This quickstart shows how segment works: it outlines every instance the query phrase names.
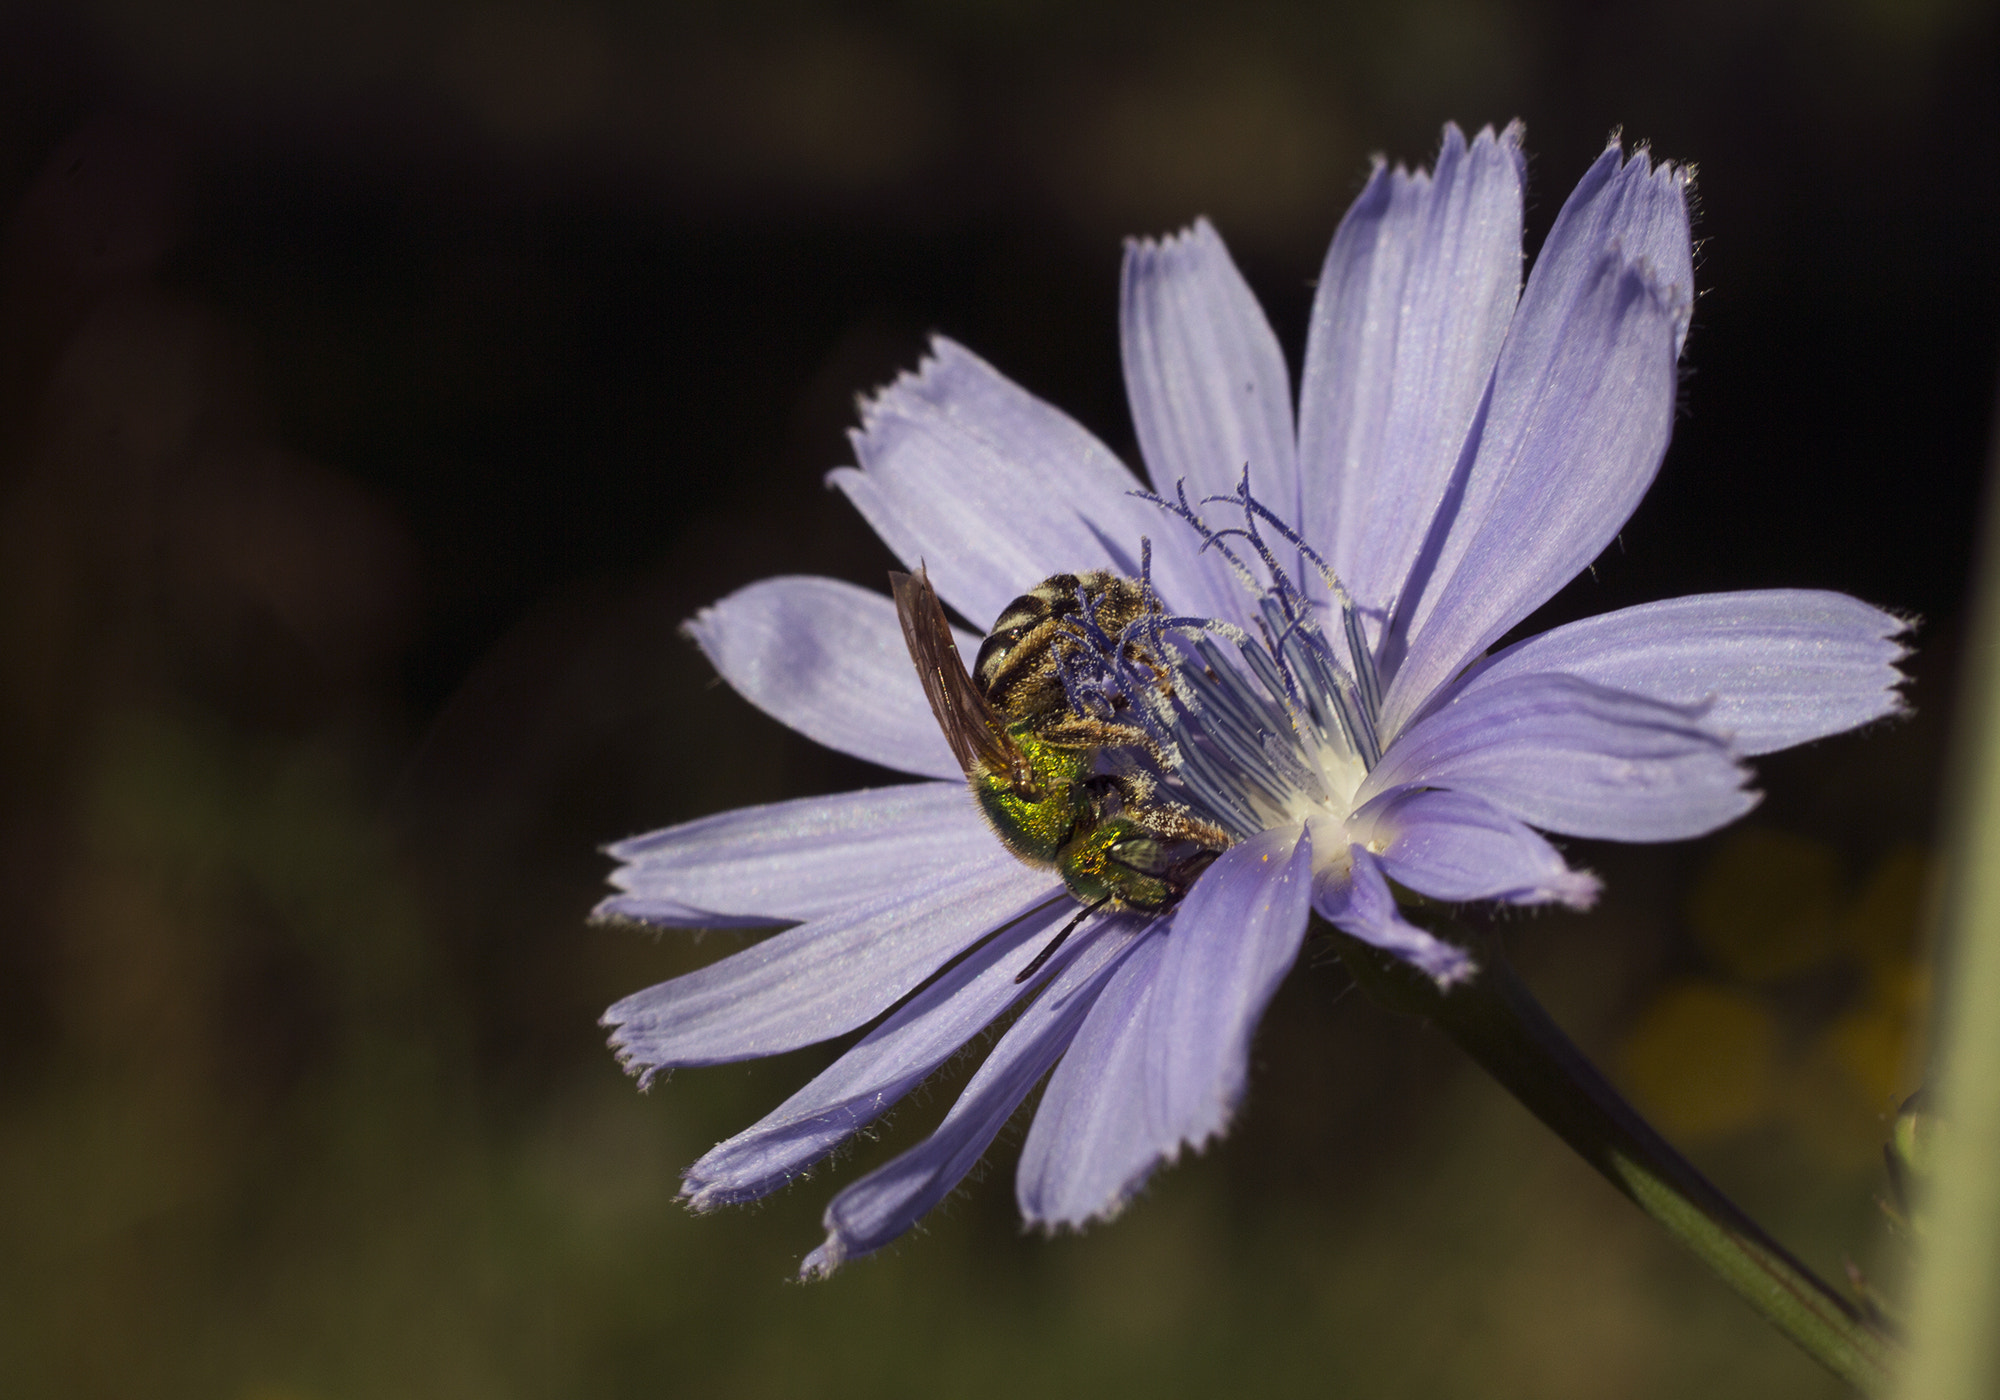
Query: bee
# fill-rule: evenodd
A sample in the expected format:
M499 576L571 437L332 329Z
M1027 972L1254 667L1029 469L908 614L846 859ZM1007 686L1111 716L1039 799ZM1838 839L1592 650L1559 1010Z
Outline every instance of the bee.
M1076 643L1085 608L1101 632L1114 638L1155 606L1137 584L1104 571L1052 576L1004 608L967 673L943 608L926 574L891 573L890 580L907 645L931 707L983 813L1002 843L1025 863L1057 871L1069 893L1085 907L1016 979L1030 978L1085 916L1107 905L1158 914L1173 906L1228 843L1226 834L1159 797L1152 779L1140 771L1105 771L1100 759L1107 749L1155 750L1138 728L1081 714L1071 704L1060 677L1060 651Z

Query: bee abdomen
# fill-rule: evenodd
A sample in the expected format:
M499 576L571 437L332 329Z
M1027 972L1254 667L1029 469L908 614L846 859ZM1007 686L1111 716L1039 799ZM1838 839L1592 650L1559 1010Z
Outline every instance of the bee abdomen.
M1021 641L1044 624L1078 614L1077 589L1095 584L1099 576L1093 573L1081 580L1074 574L1060 574L1049 577L1031 591L1015 598L999 615L977 653L973 669L974 682L989 696L1010 661L1015 660Z

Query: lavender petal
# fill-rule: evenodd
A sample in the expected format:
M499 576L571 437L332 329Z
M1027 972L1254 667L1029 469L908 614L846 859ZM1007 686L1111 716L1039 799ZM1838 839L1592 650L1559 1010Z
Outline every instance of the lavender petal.
M1009 1027L943 1120L927 1140L852 1184L834 1198L823 1217L828 1237L803 1261L801 1277L826 1277L846 1260L872 1251L893 1240L959 1184L1028 1093L1066 1049L1095 1002L1107 978L1147 931L1143 921L1120 917L1083 931L1085 941L1044 991Z
M1372 802L1347 823L1350 831L1368 831L1375 838L1367 844L1388 876L1408 888L1440 901L1461 902L1486 899L1525 905L1555 902L1581 909L1593 904L1600 887L1594 876L1570 869L1552 845L1529 827L1470 793L1432 789L1400 789Z
M698 613L686 627L724 679L745 698L787 726L827 746L894 770L935 778L961 780L963 776L926 701L890 598L853 585L825 578L792 576L767 579L744 587ZM976 649L976 641L961 632L958 644Z
M1126 388L1139 443L1151 480L1164 492L1185 479L1191 498L1232 492L1247 463L1253 491L1295 520L1299 496L1290 379L1282 351L1261 308L1213 226L1204 218L1182 233L1160 240L1128 240L1121 282L1121 346Z
M1675 707L1563 675L1533 674L1506 679L1456 696L1423 717L1392 744L1357 795L1360 804L1400 787L1435 787L1474 794L1526 823L1556 833L1639 842L1682 839L1711 831L1748 811L1758 799L1727 741L1702 724L1698 710Z
M1690 173L1665 162L1655 165L1643 145L1628 159L1615 139L1604 149L1567 198L1537 258L1534 277L1548 284L1552 294L1559 287L1577 288L1584 283L1605 249L1614 247L1660 284L1678 286L1690 294L1674 332L1674 348L1677 355L1687 337L1692 285L1692 251L1687 201Z
M1491 399L1466 476L1447 501L1403 591L1387 660L1394 673L1385 704L1385 729L1394 734L1451 675L1576 575L1614 538L1651 483L1667 445L1677 387L1676 362L1693 297L1684 174L1666 165L1653 170L1642 153L1620 167L1615 151L1607 153L1567 202L1526 287L1495 368Z
M866 1023L931 976L943 963L991 931L1047 901L1058 889L1048 872L1027 868L995 844L991 855L955 871L909 882L907 887L781 933L690 974L642 990L614 1004L602 1017L622 1063L646 1079L663 1068L719 1063L764 1056L829 1039Z
M1314 875L1313 906L1320 914L1348 935L1402 958L1431 977L1442 987L1448 987L1473 975L1477 968L1469 953L1402 919L1377 859L1362 846L1349 847L1347 862L1330 863Z
M846 1138L881 1115L1032 989L1015 981L1058 924L1067 922L1077 910L1072 900L1059 900L992 939L933 981L771 1114L708 1152L685 1175L681 1196L695 1210L759 1198L798 1176Z
M1145 1079L1149 1010L1158 987L1159 967L1169 939L1164 928L1143 941L1113 975L1048 1083L1024 1145L1017 1175L1016 1198L1024 1222L1046 1228L1075 1227L1116 1214L1141 1187L1163 1156L1161 1144L1170 1139L1150 1115Z
M1485 128L1469 146L1457 126L1447 124L1434 170L1413 172L1379 165L1337 231L1322 270L1309 329L1299 407L1299 453L1304 491L1301 519L1306 538L1320 544L1347 590L1368 616L1378 617L1403 585L1475 418L1520 293L1523 158L1518 123L1497 134Z
M1678 706L1706 702L1705 725L1730 736L1743 755L1758 755L1848 730L1904 709L1897 663L1908 651L1897 639L1909 629L1902 619L1841 594L1811 590L1762 590L1691 596L1651 603L1574 622L1518 643L1477 666L1460 688L1467 691L1533 672L1562 673Z
M1200 878L1177 909L1147 1018L1143 1084L1151 1135L1144 1148L1170 1161L1184 1143L1197 1149L1223 1132L1246 1086L1250 1040L1269 1000L1296 959L1309 917L1312 858L1311 839L1302 826L1263 832L1224 851Z
M734 810L622 841L606 852L621 863L610 879L621 892L600 902L594 915L672 926L718 928L813 920L906 885L914 878L952 870L990 854L995 839L962 783L923 783L801 799Z
M917 372L901 376L863 409L863 427L850 436L861 469L838 469L828 476L908 567L926 566L941 597L965 617L983 626L1030 586L1055 573L1100 568L1138 577L1142 535L1158 538L1155 567L1159 588L1178 610L1202 610L1227 602L1232 615L1243 611L1220 561L1196 558L1192 547L1159 511L1130 495L1144 485L1099 441L1069 417L1009 381L974 354L941 337Z

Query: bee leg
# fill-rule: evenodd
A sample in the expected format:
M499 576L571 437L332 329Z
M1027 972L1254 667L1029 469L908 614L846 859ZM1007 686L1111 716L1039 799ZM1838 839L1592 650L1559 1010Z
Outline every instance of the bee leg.
M1091 914L1102 908L1113 896L1107 895L1086 906L1077 913L1050 942L1043 947L1025 968L1014 979L1017 985L1026 982L1043 967L1077 927Z

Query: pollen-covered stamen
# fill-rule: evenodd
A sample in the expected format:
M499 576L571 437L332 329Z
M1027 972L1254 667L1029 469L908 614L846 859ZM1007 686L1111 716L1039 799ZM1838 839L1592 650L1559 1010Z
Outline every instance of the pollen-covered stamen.
M1213 529L1187 501L1184 487L1178 487L1174 502L1151 494L1144 497L1184 521L1202 536L1201 550L1216 549L1258 598L1259 621L1270 653L1285 663L1287 699L1306 702L1337 722L1350 748L1370 767L1380 758L1381 746L1377 727L1382 687L1357 607L1328 562L1289 525L1251 494L1247 466L1234 494L1205 497L1199 504L1230 504L1243 512L1244 525ZM1346 654L1344 663L1318 624L1319 609L1293 580L1261 531L1260 522L1267 524L1319 574L1341 614ZM1234 538L1248 542L1269 581L1260 584L1255 571L1228 542ZM1311 698L1299 693L1303 682Z
M1295 807L1301 797L1316 807L1331 798L1318 763L1305 743L1297 711L1286 705L1268 678L1255 683L1205 636L1196 646L1203 665L1184 668L1186 725L1207 742L1189 742L1182 746L1206 755L1213 749L1225 760L1213 773L1216 784L1236 787L1256 814L1256 829L1264 829ZM1277 671L1257 642L1239 633L1239 655L1263 664L1251 668L1265 677Z
M1185 512L1185 496L1175 513L1205 534L1203 549L1226 536L1248 539L1273 581L1265 596L1279 598L1286 614L1317 618L1313 604L1287 575L1276 554L1263 539L1257 522L1266 522L1318 573L1341 612L1343 633L1347 646L1347 667L1341 668L1322 632L1314 626L1311 636L1340 679L1329 682L1342 690L1351 685L1358 703L1354 717L1367 732L1354 735L1370 766L1379 758L1380 748L1375 731L1382 693L1373 653L1367 642L1358 608L1329 563L1295 530L1250 493L1247 465L1233 494L1205 497L1201 504L1229 504L1244 511L1245 526L1210 532L1199 517ZM1238 562L1239 575L1249 572Z
M1175 500L1144 492L1133 493L1182 520L1202 536L1201 553L1214 548L1259 602L1260 622L1272 653L1281 652L1282 638L1297 621L1311 621L1310 644L1331 664L1327 687L1334 692L1352 692L1359 703L1351 709L1353 746L1372 763L1380 751L1374 732L1382 693L1372 652L1366 641L1358 609L1328 562L1291 527L1249 492L1247 466L1234 494L1203 497L1201 505L1228 504L1244 511L1244 525L1212 529L1187 499L1184 483L1177 483ZM1343 665L1317 625L1318 608L1292 579L1258 527L1260 521L1269 524L1320 576L1341 613L1348 656ZM1241 538L1251 546L1269 581L1261 581L1250 565L1227 541Z
M1072 645L1062 648L1057 670L1074 712L1117 723L1147 736L1144 755L1112 749L1108 761L1150 771L1162 795L1238 837L1317 814L1347 815L1354 792L1382 752L1377 726L1381 690L1356 609L1324 560L1248 492L1247 476L1235 495L1202 500L1242 510L1243 525L1212 528L1178 488L1174 499L1147 497L1198 532L1203 550L1219 552L1254 595L1254 634L1224 620L1168 615L1152 587L1150 542L1142 546L1143 611L1114 637L1087 612L1065 629ZM1321 627L1322 609L1298 587L1264 533L1266 525L1322 576L1343 617L1339 645Z

